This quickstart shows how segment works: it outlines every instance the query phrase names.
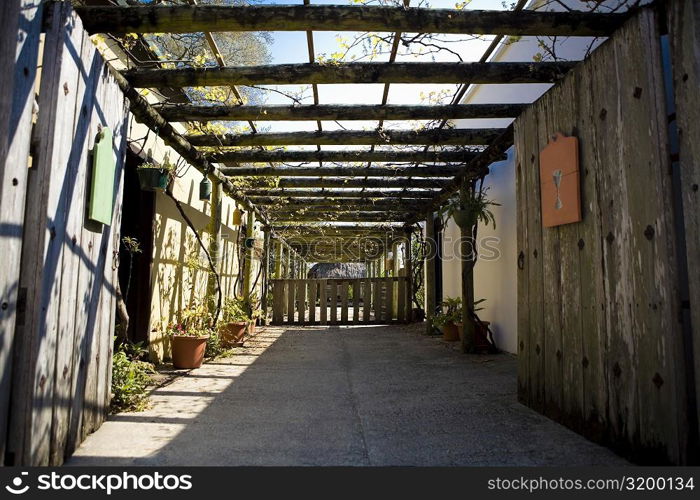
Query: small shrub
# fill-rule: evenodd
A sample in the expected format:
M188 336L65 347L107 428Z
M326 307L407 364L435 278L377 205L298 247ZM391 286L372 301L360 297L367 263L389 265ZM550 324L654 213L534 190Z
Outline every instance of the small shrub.
M150 374L155 372L152 364L139 359L145 352L140 345L123 344L115 349L113 356L113 368L112 377L110 410L114 413L122 411L142 411L148 406L148 395L147 390L151 380Z
M229 350L222 345L219 333L216 331L212 330L209 335L206 345L205 357L208 359L213 359Z

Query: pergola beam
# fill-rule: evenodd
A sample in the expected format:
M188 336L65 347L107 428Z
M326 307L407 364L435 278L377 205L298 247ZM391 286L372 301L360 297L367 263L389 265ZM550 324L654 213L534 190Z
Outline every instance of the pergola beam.
M477 129L419 130L421 131L406 130L357 131L359 130L283 132L272 133L211 135L212 134L190 135L186 138L195 146L217 147L240 146L306 145L371 145L394 144L449 145L488 145L501 134L504 129L496 128Z
M290 214L282 214L278 217L270 217L271 221L277 224L285 222L324 222L331 220L338 222L406 222L409 214L405 213L390 213L360 212L350 212L342 214L314 213L300 215Z
M479 152L453 150L435 151L348 151L338 150L336 151L235 151L213 154L208 157L211 161L219 163L297 163L328 162L351 163L355 162L392 163L410 162L417 163L464 162L472 160Z
M318 5L298 6L276 5L224 6L202 5L198 6L128 6L124 7L104 6L75 7L89 33L111 33L115 34L167 32L171 33L253 31L368 31L417 33L530 35L553 36L607 36L626 19L623 15L580 12L497 11L412 8L373 6L338 6Z
M452 184L449 180L413 178L385 179L337 178L319 177L317 178L281 178L278 183L279 188L364 188L444 188Z
M218 120L231 121L283 121L390 120L431 120L454 119L499 118L516 118L527 104L479 104L429 105L308 105L298 106L276 105L254 106L227 106L223 105L205 106L190 104L165 104L157 108L162 116L169 121L194 121L205 122Z
M377 200L366 198L359 199L329 198L292 198L288 200L277 198L265 198L253 200L258 206L275 205L282 207L309 207L316 206L337 205L362 207L371 206L390 207L394 206L405 207L418 207L425 206L428 200L402 199L385 198Z
M276 203L275 199L280 198L292 199L299 198L318 198L322 199L331 198L364 199L409 199L432 200L437 193L435 190L426 190L416 189L399 191L375 190L295 190L272 188L252 188L244 191L253 202L257 204Z
M132 86L140 88L156 88L240 85L288 85L374 83L420 83L449 84L460 83L483 84L528 83L553 83L559 80L578 63L574 62L476 62L458 63L448 62L424 63L408 62L392 63L365 62L357 63L320 64L316 63L249 66L213 68L135 69L123 72Z
M347 177L404 177L408 176L415 177L450 177L462 173L466 167L444 166L423 166L419 167L411 166L383 167L337 167L333 166L311 167L292 167L223 167L219 170L228 177L244 177L257 176L268 177L272 176L281 177L307 177L324 176Z

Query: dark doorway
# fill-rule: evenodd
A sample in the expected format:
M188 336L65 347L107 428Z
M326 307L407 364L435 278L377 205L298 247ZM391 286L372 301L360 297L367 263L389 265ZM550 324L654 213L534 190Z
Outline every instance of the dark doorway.
M127 309L129 316L129 328L127 334L131 341L147 344L149 337L151 306L151 258L153 251L153 226L155 211L155 193L141 190L136 167L145 161L129 148L126 156L123 205L121 229L119 276L121 291L125 295ZM141 253L131 254L124 243L124 237L137 239Z

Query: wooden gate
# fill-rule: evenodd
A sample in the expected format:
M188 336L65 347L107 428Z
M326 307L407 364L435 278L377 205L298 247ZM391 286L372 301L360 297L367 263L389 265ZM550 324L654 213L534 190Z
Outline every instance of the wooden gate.
M410 321L411 301L406 277L385 278L335 279L279 279L271 280L273 297L273 325L285 324L332 325L401 323Z

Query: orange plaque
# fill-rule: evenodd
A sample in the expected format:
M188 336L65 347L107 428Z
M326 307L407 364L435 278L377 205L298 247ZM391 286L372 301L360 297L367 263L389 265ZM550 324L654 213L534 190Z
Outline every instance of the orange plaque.
M581 221L580 175L579 170L578 139L574 137L567 137L558 132L557 134L540 153L540 178L542 213L542 222L544 227L552 227Z

